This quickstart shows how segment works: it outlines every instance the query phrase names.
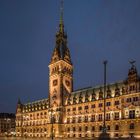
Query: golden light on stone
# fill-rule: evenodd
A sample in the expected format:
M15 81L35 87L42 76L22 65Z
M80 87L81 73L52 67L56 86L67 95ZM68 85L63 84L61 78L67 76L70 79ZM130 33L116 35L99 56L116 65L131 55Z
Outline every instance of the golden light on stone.
M90 87L73 91L73 66L71 60L70 53L69 49L67 45L67 36L64 30L63 18L61 19L59 31L56 34L56 42L49 66L49 96L48 98L25 104L18 102L17 106L16 119L16 136L29 137L63 137L67 138L70 137L74 138L87 137L98 137L102 130L104 115L103 94L103 86L94 87ZM107 131L111 137L129 137L131 136L140 137L140 125L138 124L140 121L140 79L137 72L136 68L133 64L129 70L128 75L125 81L108 84L108 96L106 96L106 123L109 129ZM52 119L53 121L53 128L52 125ZM54 112L50 112L51 109Z

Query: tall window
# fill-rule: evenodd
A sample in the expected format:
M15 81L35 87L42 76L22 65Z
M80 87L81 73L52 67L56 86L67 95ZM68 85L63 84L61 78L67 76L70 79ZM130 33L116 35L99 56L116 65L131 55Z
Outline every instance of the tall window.
M67 118L67 123L70 123L70 118Z
M75 117L73 117L72 122L73 123L75 123Z
M85 106L85 109L88 109L88 106Z
M85 122L88 122L88 116L85 116Z
M91 108L95 108L95 104L93 104L92 103Z
M85 126L85 131L88 131L88 126Z
M76 111L76 108L73 108L73 111Z
M102 121L102 114L99 114L99 116L98 120L101 121Z
M115 105L119 105L119 100L116 100L114 104Z
M107 113L106 116L106 120L110 120L110 113Z
M115 112L115 120L119 120L119 112Z
M135 110L130 110L129 113L129 117L130 119L134 119L135 117Z
M95 127L93 125L92 127L92 131L95 131Z
M129 127L130 129L134 129L134 123L131 123Z
M81 121L81 117L79 117L78 120L79 124Z
M107 126L107 130L110 130L110 126L108 124Z
M82 130L81 125L79 128L79 132L83 131Z
M92 115L91 118L91 122L95 121L95 115Z
M70 130L69 126L67 129L68 133Z
M74 133L76 130L74 126L73 129Z
M104 105L101 103L99 103L99 107L102 107Z
M119 130L119 125L115 125L115 130Z
M133 97L133 101L136 102L134 101L138 101L138 97Z
M100 124L99 129L100 132L102 130L102 126Z
M106 106L111 106L111 102L106 102Z

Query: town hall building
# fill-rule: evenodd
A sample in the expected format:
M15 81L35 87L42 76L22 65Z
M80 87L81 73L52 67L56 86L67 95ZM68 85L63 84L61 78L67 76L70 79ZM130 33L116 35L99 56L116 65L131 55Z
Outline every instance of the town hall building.
M61 10L61 13L59 25L59 29L56 34L55 48L54 48L49 66L49 97L45 99L32 102L28 103L23 103L19 100L17 105L16 114L16 136L19 137L69 137L73 138L88 137L98 137L102 131L103 126L104 114L104 87L101 85L94 87L90 87L79 90L73 91L73 65L71 59L70 51L67 44L67 35L64 29L63 10ZM111 84L108 84L106 87L105 95L106 100L105 104L106 112L105 116L107 132L111 137L130 137L128 136L140 137L140 78L137 71L136 67L133 63L129 69L125 80Z

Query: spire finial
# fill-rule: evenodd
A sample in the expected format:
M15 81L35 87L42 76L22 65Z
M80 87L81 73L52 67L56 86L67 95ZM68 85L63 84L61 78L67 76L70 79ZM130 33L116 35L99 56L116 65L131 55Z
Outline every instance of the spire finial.
M63 21L63 16L64 4L64 0L61 0L60 13L61 11L60 20L61 21Z
M59 24L60 28L60 31L63 32L63 26L64 28L63 22L63 18L64 6L64 0L61 0L60 11L60 26Z

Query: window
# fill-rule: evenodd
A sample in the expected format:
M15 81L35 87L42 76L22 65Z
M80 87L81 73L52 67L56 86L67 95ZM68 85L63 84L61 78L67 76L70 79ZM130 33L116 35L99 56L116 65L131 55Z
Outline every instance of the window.
M92 131L95 131L95 127L93 125L92 127Z
M73 111L76 111L76 108L73 108Z
M67 123L70 123L70 118L67 118Z
M135 117L135 110L130 110L129 113L129 117L130 119L134 119Z
M117 87L116 86L115 92L115 96L120 96L120 89Z
M131 98L127 98L126 101L127 102L131 102Z
M131 123L129 127L130 129L134 129L134 123Z
M85 106L85 109L88 109L88 106Z
M107 113L106 116L106 120L110 120L110 113Z
M85 116L85 122L88 122L88 116Z
M53 80L53 86L56 86L58 82L57 80Z
M74 133L76 130L74 126L73 129Z
M119 130L119 125L115 125L115 130Z
M94 122L95 120L95 115L92 115L91 118L91 122Z
M85 131L88 131L88 126L85 126Z
M99 107L102 107L104 105L101 103L99 103Z
M73 123L75 123L75 117L73 117L72 122Z
M108 124L107 129L108 130L110 130L110 126Z
M101 121L102 121L102 114L99 114L99 116L98 120Z
M99 129L100 132L102 130L102 126L100 124Z
M67 129L68 133L70 130L69 126Z
M95 108L95 104L94 104L90 106L92 107L90 108Z
M115 120L119 120L119 112L115 112Z
M79 117L78 120L79 124L81 121L81 117Z
M135 89L135 86L133 85L131 86L130 86L129 90L132 91L136 90Z
M133 101L138 101L138 97L133 97Z
M79 132L83 131L82 130L81 126L80 128L79 126Z
M82 107L78 107L78 110L82 110Z
M118 105L119 105L119 100L116 100L118 101L114 101L116 102L113 104Z
M106 102L106 106L111 106L111 102Z

